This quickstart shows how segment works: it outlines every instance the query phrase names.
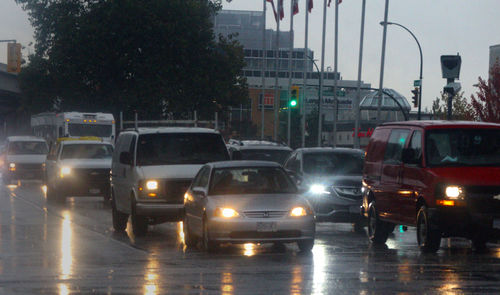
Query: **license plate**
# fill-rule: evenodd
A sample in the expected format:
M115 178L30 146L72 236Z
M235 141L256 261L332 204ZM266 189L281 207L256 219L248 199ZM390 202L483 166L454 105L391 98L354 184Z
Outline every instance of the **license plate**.
M360 209L359 206L350 206L349 211L351 213L360 213Z
M500 229L500 219L494 219L493 222L493 228L498 229Z
M273 232L277 231L277 227L276 222L258 222L257 225L257 229L255 229L259 232Z
M96 194L100 193L100 189L89 189L89 192L92 194Z

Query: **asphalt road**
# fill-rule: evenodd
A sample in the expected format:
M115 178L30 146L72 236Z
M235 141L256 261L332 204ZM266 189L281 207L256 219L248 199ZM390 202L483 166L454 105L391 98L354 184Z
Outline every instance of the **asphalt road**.
M41 183L31 182L16 186L0 186L0 294L211 294L364 294L427 293L435 294L478 293L500 293L500 247L489 243L490 252L481 254L472 252L469 241L458 239L444 239L438 254L420 254L416 244L415 231L411 229L404 233L397 229L387 242L387 247L371 247L365 233L355 233L349 224L317 223L317 239L311 254L299 253L295 245L278 248L268 245L252 245L224 246L218 253L208 254L196 249L186 249L182 243L181 223L170 223L150 227L147 237L136 239L130 232L118 234L112 231L110 207L100 198L69 198L64 205L47 204Z

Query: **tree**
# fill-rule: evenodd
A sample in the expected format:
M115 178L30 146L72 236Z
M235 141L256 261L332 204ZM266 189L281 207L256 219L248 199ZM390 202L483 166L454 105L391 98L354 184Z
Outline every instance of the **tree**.
M472 107L464 96L464 92L459 92L453 97L452 104L452 120L474 120L473 114ZM441 97L437 97L433 102L432 108L432 112L435 119L447 120L448 102L448 94L441 92Z
M471 94L471 102L476 119L482 121L500 123L500 64L498 60L490 70L490 76L487 82L480 77L478 78L479 82L476 87L480 89L475 96Z
M109 111L116 114L120 111L138 111L141 118L163 118L167 113L176 117L184 116L197 109L200 118L213 116L214 111L225 109L228 105L236 105L248 98L246 79L240 76L244 64L242 47L232 38L214 37L212 17L220 8L220 1L200 0L117 0L113 1L99 0L16 0L29 14L30 20L35 30L35 53L29 57L30 61L20 75L20 82L24 95L25 106L33 112L52 110Z

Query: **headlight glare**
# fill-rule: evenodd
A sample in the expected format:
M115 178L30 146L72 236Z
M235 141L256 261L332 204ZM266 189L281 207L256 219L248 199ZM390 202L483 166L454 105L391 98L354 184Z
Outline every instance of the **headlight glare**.
M158 188L158 182L155 180L148 180L146 183L146 188L149 190L157 190Z
M461 197L463 197L463 191L461 187L457 186L447 186L445 190L445 196L448 198L453 199L457 199Z
M69 167L62 167L60 171L60 177L62 178L66 176L71 174L71 168Z
M307 211L302 207L294 207L290 212L290 216L297 217L305 216L307 215Z
M324 185L318 184L314 184L310 186L310 192L314 194L329 194L331 193L327 191Z
M219 208L218 211L219 211L218 214L220 217L229 218L237 217L239 215L237 211L231 208Z
M9 171L16 171L16 164L14 163L9 163Z

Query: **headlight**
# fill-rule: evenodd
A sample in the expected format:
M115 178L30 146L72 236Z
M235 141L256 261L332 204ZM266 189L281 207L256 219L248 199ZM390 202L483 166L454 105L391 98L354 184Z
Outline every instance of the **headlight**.
M307 211L302 207L294 207L290 212L290 216L297 217L305 216L307 215Z
M447 186L445 189L445 196L450 199L456 199L463 198L463 190L461 187L457 186Z
M218 208L216 214L217 216L227 218L231 218L239 216L238 212L235 210L231 208Z
M9 171L15 171L16 169L16 164L14 163L9 163Z
M318 184L314 184L310 186L310 192L314 194L330 194L330 192L326 191L326 189L324 185Z
M60 177L62 178L66 176L71 174L71 168L69 167L62 167L60 170Z
M148 180L146 183L146 188L149 190L157 190L158 188L158 182L155 180Z

